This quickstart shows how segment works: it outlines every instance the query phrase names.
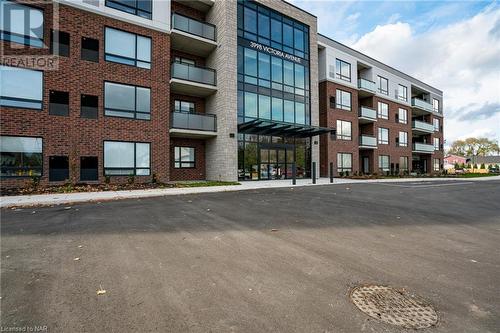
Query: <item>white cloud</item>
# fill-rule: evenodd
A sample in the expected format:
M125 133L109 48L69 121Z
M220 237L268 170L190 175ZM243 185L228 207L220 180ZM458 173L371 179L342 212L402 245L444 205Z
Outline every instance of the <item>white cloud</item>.
M500 140L500 112L491 112L491 117L483 111L488 107L500 105L500 7L494 4L471 18L425 32L417 34L409 23L399 22L378 26L373 30L359 38L352 46L356 49L428 83L444 92L445 136L449 143L458 138L476 135L488 135L490 138ZM464 121L464 114L468 114L467 121Z

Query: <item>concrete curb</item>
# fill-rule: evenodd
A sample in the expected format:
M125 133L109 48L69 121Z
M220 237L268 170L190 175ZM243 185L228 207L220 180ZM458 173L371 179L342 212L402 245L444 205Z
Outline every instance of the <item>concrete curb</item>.
M494 179L500 179L497 175L492 177L474 178L418 178L396 179L384 179L364 180L342 179L335 178L333 183L330 183L328 178L322 178L318 179L316 184L312 184L311 180L298 180L296 186L292 185L290 180L286 180L253 182L244 182L240 185L203 187L183 188L154 189L142 190L119 191L85 192L62 194L50 194L15 196L8 196L0 197L0 208L26 207L56 205L89 202L96 202L125 199L143 198L190 194L253 190L276 188L331 185L342 184L375 183L393 183L443 181L459 181L463 182L478 181L488 181Z

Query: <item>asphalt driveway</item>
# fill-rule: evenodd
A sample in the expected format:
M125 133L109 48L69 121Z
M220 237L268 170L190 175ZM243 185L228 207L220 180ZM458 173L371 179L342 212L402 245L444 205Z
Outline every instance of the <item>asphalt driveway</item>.
M49 332L402 332L400 328L377 322L358 310L349 299L349 290L356 285L373 283L408 289L429 301L441 317L438 325L423 332L498 332L500 324L500 180L462 184L429 183L333 185L176 196L17 210L1 210L1 328L46 326ZM97 289L107 290L105 294L97 296Z

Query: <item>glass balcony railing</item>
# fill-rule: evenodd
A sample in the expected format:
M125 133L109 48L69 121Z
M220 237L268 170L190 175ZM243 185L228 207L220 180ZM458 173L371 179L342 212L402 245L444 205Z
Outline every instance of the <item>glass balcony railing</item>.
M171 68L171 74L172 78L180 79L200 83L215 86L216 84L216 71L212 69L200 67L194 65L178 62L173 62Z
M359 79L358 80L358 88L370 91L374 93L376 92L376 83L372 81L365 79L361 78Z
M377 114L376 110L363 106L361 106L359 110L359 117L361 117L376 120L377 118Z
M412 124L412 129L415 130L420 130L428 132L432 132L434 131L434 127L433 124L428 123L420 121L413 121Z
M432 153L434 152L434 146L430 144L429 144L414 142L413 145L413 151L421 152Z
M415 107L422 109L426 111L431 112L433 111L433 105L423 100L416 98L412 98L412 106Z
M193 113L179 112L173 112L171 118L171 128L182 129L217 132L216 121L216 115L210 114Z
M172 18L172 25L173 29L175 29L204 38L214 41L216 40L216 29L214 25L191 18L177 13L173 13Z
M361 135L359 138L359 146L377 147L377 141L376 137L367 135Z

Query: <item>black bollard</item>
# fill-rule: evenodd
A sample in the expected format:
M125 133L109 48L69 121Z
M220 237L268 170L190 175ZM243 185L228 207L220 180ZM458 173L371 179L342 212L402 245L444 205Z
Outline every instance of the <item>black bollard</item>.
M312 183L315 184L316 184L316 162L313 162L312 165Z
M333 162L330 162L330 166L329 164L330 170L330 183L333 183L333 177L334 179L333 170Z

